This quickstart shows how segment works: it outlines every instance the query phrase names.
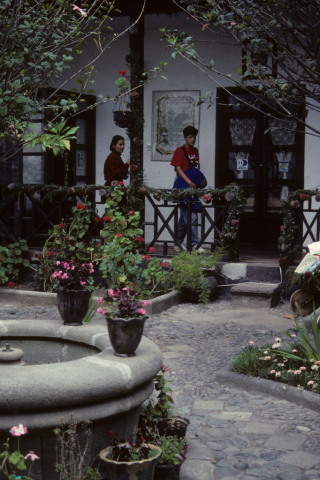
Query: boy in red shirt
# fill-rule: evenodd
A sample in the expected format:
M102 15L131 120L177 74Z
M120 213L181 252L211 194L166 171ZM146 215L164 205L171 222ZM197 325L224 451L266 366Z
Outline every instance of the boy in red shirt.
M199 154L198 149L194 146L198 132L196 128L192 126L188 126L183 130L183 134L185 142L184 148L188 156L192 166L194 166L200 170ZM182 147L178 147L175 151L170 165L173 165L178 176L188 184L189 188L197 188L195 184L188 178L184 171L189 168L188 162ZM178 228L178 240L182 246L183 250L187 249L182 243L187 232L187 205L184 203L180 203L180 216ZM198 227L195 225L191 227L191 243L194 250L198 242ZM194 205L192 205L191 221L193 225L198 223L197 211ZM199 248L197 252L201 253L205 252L204 248ZM179 246L175 246L175 250L180 250Z

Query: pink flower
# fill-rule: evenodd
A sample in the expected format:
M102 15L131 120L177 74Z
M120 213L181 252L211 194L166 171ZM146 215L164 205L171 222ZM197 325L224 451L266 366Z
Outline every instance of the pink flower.
M156 248L154 247L150 247L149 250L150 253L154 253L156 250Z
M103 300L101 299L103 298L98 298L97 303L100 304L101 304Z
M270 374L274 374L277 372L274 370L272 370L268 373Z
M58 261L56 263L57 266L61 264L60 263L62 262Z
M147 313L146 312L144 309L140 308L139 309L138 307L137 312L139 315L143 315Z
M29 457L32 462L38 459L40 459L40 457L39 457L32 451L30 451L24 458L26 461L27 459L28 461Z
M14 426L10 429L10 433L14 436L18 437L22 435L28 434L28 432L27 427L26 427L21 424L18 425L20 426Z
M254 341L249 341L248 344L250 345L254 345Z
M79 12L82 16L87 17L87 13L79 7L77 5L73 4L70 5L74 8L72 9L75 10Z
M108 296L112 298L113 296L114 298L114 290L113 289L109 289L108 292Z
M315 364L316 365L320 365L320 361L316 361Z
M145 307L149 305L149 301L147 300L143 301L141 301L141 305Z
M301 371L305 371L306 369L306 367L302 366L303 367L299 367Z
M86 281L84 281L80 280L80 284L83 286L87 285L86 284Z
M67 279L68 279L68 277L67 273L64 273L61 277L62 280Z
M102 308L104 307L99 307L97 310L97 311L99 314L103 314L107 313L107 309Z
M294 374L298 375L301 374L301 370L298 370L294 371Z

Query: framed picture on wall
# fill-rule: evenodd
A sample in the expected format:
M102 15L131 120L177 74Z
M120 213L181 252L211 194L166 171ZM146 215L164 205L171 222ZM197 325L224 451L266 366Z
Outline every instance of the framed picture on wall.
M156 161L171 161L175 149L184 144L182 131L187 126L191 125L199 130L199 107L197 106L199 99L200 91L196 90L188 91L153 91L153 114L152 137L152 143L151 160ZM196 146L199 148L199 144Z

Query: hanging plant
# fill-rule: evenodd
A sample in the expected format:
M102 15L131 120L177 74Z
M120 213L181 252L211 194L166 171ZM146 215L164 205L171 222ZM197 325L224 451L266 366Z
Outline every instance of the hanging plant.
M121 70L117 73L121 76L115 82L117 86L119 92L115 106L113 112L114 121L116 125L120 128L128 128L131 124L133 120L133 112L127 109L130 105L126 100L126 96L131 88L130 81L130 77L126 74L126 70Z

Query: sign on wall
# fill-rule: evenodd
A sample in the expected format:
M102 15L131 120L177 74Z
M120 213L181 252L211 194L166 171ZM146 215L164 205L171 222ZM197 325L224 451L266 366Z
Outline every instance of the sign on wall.
M171 161L173 153L177 147L183 145L184 141L182 132L185 127L191 125L199 130L199 107L197 107L199 99L200 91L153 91L153 116L152 139L152 145L151 160L158 161ZM196 146L199 147L198 141Z

